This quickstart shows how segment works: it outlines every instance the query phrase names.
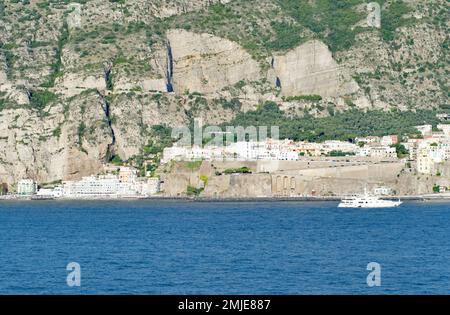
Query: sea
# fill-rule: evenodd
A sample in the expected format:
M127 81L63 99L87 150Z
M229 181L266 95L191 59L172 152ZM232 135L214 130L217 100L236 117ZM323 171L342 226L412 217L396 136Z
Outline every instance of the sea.
M128 201L0 201L0 294L276 294L450 294L450 203L413 201L406 202L397 208L373 209L337 209L337 202L203 202L148 199Z

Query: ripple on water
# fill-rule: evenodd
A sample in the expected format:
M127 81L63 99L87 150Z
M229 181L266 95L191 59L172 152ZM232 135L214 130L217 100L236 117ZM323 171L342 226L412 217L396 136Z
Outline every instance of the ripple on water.
M147 201L125 202L46 202L0 202L0 293L15 294L61 293L66 294L91 293L174 294L243 294L250 293L273 294L322 294L337 293L390 294L395 293L448 294L450 284L450 248L447 244L450 236L450 206L444 203L420 203L408 202L396 209L337 209L335 203L280 202L217 203ZM66 286L66 266L71 260L81 264L82 285L79 289ZM382 265L382 286L370 288L366 284L367 264L373 261Z

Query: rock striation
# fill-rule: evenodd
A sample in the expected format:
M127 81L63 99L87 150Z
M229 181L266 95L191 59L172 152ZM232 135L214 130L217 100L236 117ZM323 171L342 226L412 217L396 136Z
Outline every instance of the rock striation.
M325 97L334 97L351 94L358 90L358 85L351 77L333 58L331 52L325 44L318 40L311 40L290 51L283 55L277 55L273 57L272 68L269 74L273 84L280 87L282 95L286 96L309 95L319 95Z
M173 67L170 73L173 89L176 93L182 94L187 91L205 93L213 93L243 80L255 81L261 78L261 72L258 62L252 59L251 55L236 43L210 34L198 34L183 30L176 29L167 32L168 46L170 58L169 64Z

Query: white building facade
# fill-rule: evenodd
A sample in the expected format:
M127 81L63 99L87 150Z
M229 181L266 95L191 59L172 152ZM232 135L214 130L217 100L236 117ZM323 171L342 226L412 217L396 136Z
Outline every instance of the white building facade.
M17 185L17 193L20 195L32 195L36 193L37 189L37 184L34 180L30 179L22 179L24 180L20 180Z

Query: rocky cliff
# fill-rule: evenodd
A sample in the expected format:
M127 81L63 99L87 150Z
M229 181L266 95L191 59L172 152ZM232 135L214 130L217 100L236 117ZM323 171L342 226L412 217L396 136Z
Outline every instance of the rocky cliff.
M31 177L41 182L50 182L87 175L101 170L101 164L115 156L123 160L142 160L147 145L156 138L151 126L160 125L171 127L192 122L193 117L202 117L206 123L220 123L230 120L238 111L253 109L263 101L272 100L287 108L311 108L312 114L325 115L330 106L340 110L356 107L362 110L377 108L391 109L437 108L448 104L448 4L445 0L427 1L404 1L401 6L391 1L380 1L382 8L382 29L367 26L366 1L344 1L337 8L334 1L310 1L228 0L114 1L0 0L0 182L13 183L22 177ZM299 101L297 96L320 95L323 100L305 105L309 100Z

